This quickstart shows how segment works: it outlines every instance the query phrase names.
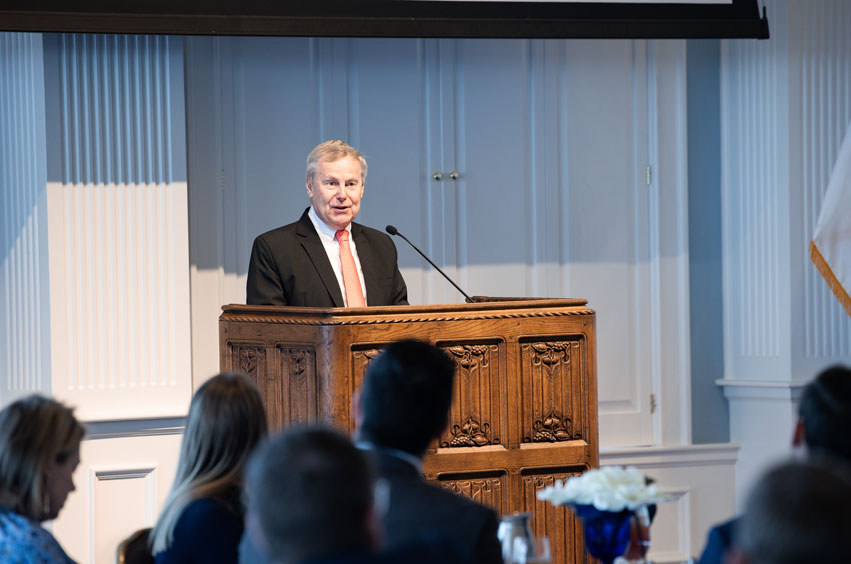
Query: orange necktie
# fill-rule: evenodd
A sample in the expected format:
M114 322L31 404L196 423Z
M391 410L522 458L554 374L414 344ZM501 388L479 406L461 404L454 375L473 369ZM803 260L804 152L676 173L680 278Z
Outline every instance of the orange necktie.
M355 262L349 246L349 232L346 230L338 230L334 235L340 247L341 266L347 304L348 307L365 307L365 302Z

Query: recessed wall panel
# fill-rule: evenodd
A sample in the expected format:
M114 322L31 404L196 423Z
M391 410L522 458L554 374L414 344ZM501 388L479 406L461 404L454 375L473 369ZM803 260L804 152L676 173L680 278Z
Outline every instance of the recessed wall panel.
M48 126L59 139L57 154L52 154L48 189L48 210L50 217L52 339L56 394L74 404L84 419L116 419L124 417L182 415L191 390L187 184L186 179L182 39L172 37L62 34L49 44L58 79L56 92L51 91L48 102L58 107L59 122Z

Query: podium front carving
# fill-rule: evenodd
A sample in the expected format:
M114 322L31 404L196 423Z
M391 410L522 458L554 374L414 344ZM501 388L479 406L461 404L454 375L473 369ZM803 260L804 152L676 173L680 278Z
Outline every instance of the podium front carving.
M435 344L454 359L458 368L447 430L431 444L423 464L426 481L489 505L502 514L518 511L533 512L532 527L536 534L550 536L555 563L591 563L582 548L581 527L567 510L536 500L535 493L547 485L598 465L596 366L594 314L581 299L509 301L435 306L397 306L341 309L327 309L254 306L225 306L220 321L221 369L247 372L264 394L270 425L276 429L295 423L318 423L335 426L346 432L354 431L351 403L370 364L388 343L405 338L416 338Z

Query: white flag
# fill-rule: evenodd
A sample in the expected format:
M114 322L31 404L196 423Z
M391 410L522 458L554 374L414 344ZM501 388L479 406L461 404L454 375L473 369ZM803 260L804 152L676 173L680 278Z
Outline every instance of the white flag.
M810 248L811 259L849 315L851 315L851 126L847 131L829 182Z

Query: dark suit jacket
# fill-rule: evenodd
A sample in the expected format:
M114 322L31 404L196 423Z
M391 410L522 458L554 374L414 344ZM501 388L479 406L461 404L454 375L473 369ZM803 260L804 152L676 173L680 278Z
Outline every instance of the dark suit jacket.
M735 529L738 525L740 518L738 517L715 526L709 531L706 545L698 563L701 564L723 564L724 553L734 544L734 533Z
M324 247L308 215L308 207L297 222L281 227L258 236L254 242L248 271L246 304L324 307L344 307L343 296ZM389 235L353 222L351 231L360 262L366 288L367 306L408 304L406 286L397 265L397 250Z
M408 462L379 450L371 450L378 475L388 481L390 488L390 505L384 520L386 540L386 545L389 550L419 541L425 535L441 536L464 552L461 559L479 564L502 564L501 546L497 537L498 518L495 512L489 508L464 497L440 488L426 484L416 468Z

